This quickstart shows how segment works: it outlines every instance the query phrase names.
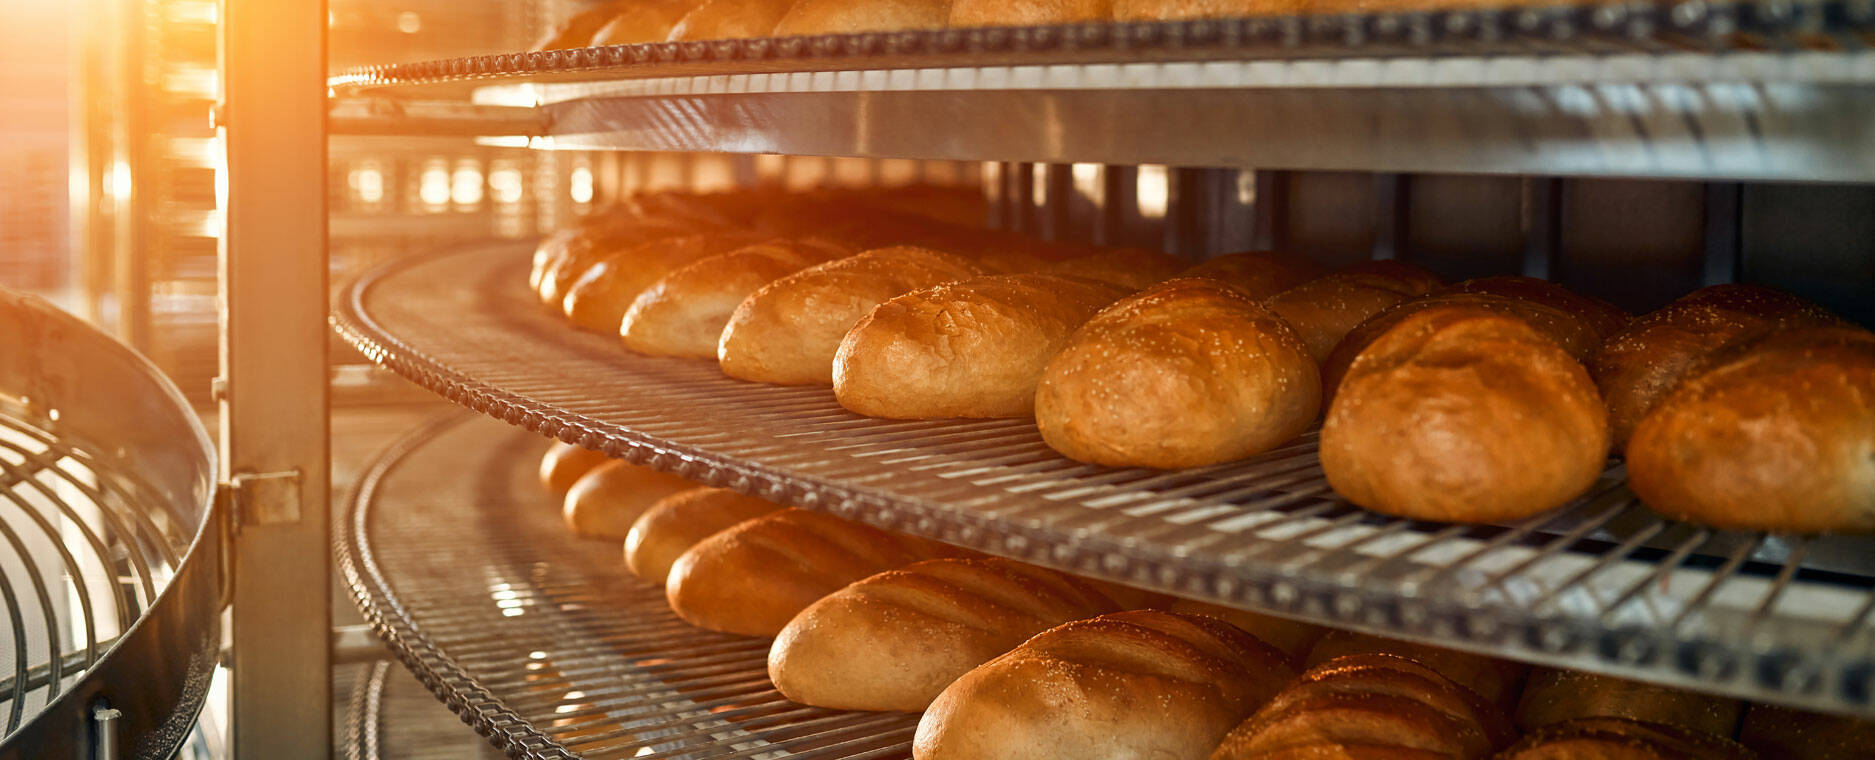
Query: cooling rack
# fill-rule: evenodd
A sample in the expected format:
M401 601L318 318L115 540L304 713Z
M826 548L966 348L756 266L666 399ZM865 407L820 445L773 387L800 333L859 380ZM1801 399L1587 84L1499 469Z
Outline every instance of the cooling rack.
M355 283L340 296L334 324L364 354L463 405L521 427L714 485L1053 567L1223 603L1522 659L1821 709L1875 715L1875 563L1869 540L1728 533L1662 520L1637 503L1614 465L1587 495L1563 509L1517 523L1481 526L1424 523L1377 516L1336 499L1319 472L1313 435L1257 458L1209 468L1166 472L1089 466L1062 458L1043 445L1030 421L885 421L841 410L827 389L770 387L727 379L711 362L655 359L630 355L608 337L574 331L539 306L525 286L529 249L502 243L395 261Z

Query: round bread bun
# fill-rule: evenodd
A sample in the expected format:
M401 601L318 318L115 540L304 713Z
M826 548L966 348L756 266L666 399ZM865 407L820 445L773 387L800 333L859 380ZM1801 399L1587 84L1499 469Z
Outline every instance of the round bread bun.
M1443 522L1489 522L1524 518L1560 506L1592 487L1605 468L1609 439L1606 411L1584 367L1524 320L1481 308L1444 306L1416 311L1382 334L1354 361L1331 404L1321 432L1320 455L1324 475L1337 494L1356 504L1386 514Z
M1180 277L1205 277L1222 281L1235 287L1253 300L1263 301L1280 293L1327 274L1326 268L1307 260L1285 253L1273 251L1252 251L1221 255L1206 260L1181 272Z
M653 504L669 495L695 487L694 483L677 476L618 460L611 460L592 469L580 477L567 492L564 500L563 517L570 530L579 536L621 540L626 538L634 522Z
M1294 328L1306 347L1311 358L1319 364L1325 361L1345 336L1369 318L1397 304L1433 291L1440 285L1436 277L1420 268L1394 261L1374 261L1365 263L1296 285L1269 297L1262 304Z
M639 578L662 586L667 581L670 569L679 557L697 543L721 531L783 508L780 504L721 488L695 487L664 497L648 508L631 527L624 541L624 554L627 567Z
M1181 258L1162 252L1136 248L1118 248L1101 250L1047 266L1042 271L1106 282L1136 290L1167 280L1187 268L1187 262Z
M561 441L553 441L543 456L539 470L539 479L542 486L556 499L561 499L579 478L595 467L613 460L605 454Z

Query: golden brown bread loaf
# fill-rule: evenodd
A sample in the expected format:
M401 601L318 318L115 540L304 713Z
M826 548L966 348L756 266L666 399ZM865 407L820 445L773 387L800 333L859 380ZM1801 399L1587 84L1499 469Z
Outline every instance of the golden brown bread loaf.
M568 290L589 267L601 260L645 243L697 232L697 227L664 220L635 220L626 223L608 224L579 230L571 238L566 238L557 256L552 256L542 270L537 289L542 302L557 310L561 309Z
M1324 275L1326 268L1307 260L1285 253L1273 251L1251 251L1222 255L1208 259L1181 272L1180 277L1207 277L1225 282L1240 290L1253 300L1262 301L1284 291Z
M920 719L912 748L915 760L1061 760L1108 757L1202 760L1230 728L1277 692L1295 674L1281 653L1236 628L1215 619L1157 611L1129 611L1073 622L1039 634L1014 650L964 675L943 691Z
M1743 338L1707 355L1638 425L1626 451L1629 485L1651 508L1670 517L1731 529L1803 532L1860 531L1875 528L1875 416L1875 333L1848 327L1813 327L1771 331Z
M614 459L595 467L579 478L567 492L564 500L563 517L569 529L581 536L624 540L636 520L653 504L669 495L695 487L694 483L677 476Z
M585 47L591 44L598 31L632 4L634 0L616 0L612 2L599 3L570 17L552 32L548 37L537 44L534 49L544 51Z
M1315 644L1327 632L1322 627L1303 622L1241 609L1185 599L1176 599L1167 609L1172 612L1207 615L1234 625L1284 653L1295 663L1303 663Z
M744 522L706 538L681 555L671 568L666 583L666 596L673 610L686 621L706 629L769 638L779 633L795 615L815 601L855 581L921 560L964 555L963 551L928 540L897 534L803 509L787 509Z
M798 0L774 28L774 37L909 30L938 29L947 26L951 8L951 0Z
M1515 722L1520 729L1530 732L1546 726L1582 718L1619 718L1672 726L1716 736L1732 736L1744 705L1734 699L1679 690L1591 673L1547 668L1540 668L1532 673L1525 686L1515 714Z
M1616 450L1623 450L1637 423L1670 392L1700 358L1730 341L1751 332L1769 328L1830 324L1837 320L1823 309L1786 293L1758 286L1729 284L1702 288L1638 319L1607 340L1587 363L1610 411L1610 421Z
M1263 305L1293 327L1316 363L1324 362L1345 336L1367 319L1403 301L1430 293L1441 285L1436 277L1418 267L1394 261L1374 261L1363 263L1286 289L1264 300Z
M1632 315L1611 303L1576 293L1552 282L1526 276L1493 276L1464 281L1451 286L1449 292L1487 294L1542 304L1566 313L1585 323L1596 341L1604 340L1620 330L1632 319ZM1593 346L1578 355L1584 357L1593 352Z
M667 496L649 507L631 527L624 541L624 556L627 567L641 579L661 585L665 584L671 567L682 554L699 542L733 526L782 509L782 505L720 488L696 487Z
M1320 410L1320 381L1315 365L1291 327L1241 292L1217 280L1193 277L1165 281L1107 307L1081 327L1047 365L1035 394L1035 414L1042 437L1055 450L1076 460L1105 465L1168 468L1203 466L1252 456L1291 440L1312 425Z
M831 385L834 356L847 332L879 304L905 293L984 274L978 266L960 257L934 250L904 246L874 250L813 266L764 285L740 304L721 332L717 355L724 373L740 379L787 385Z
M1757 756L1740 745L1723 738L1675 727L1616 718L1589 718L1552 725L1527 736L1515 746L1498 755L1496 760L1756 760Z
M1449 760L1482 760L1509 742L1513 735L1501 712L1467 689L1419 662L1386 654L1365 654L1338 658L1310 669L1234 730L1219 745L1210 760L1264 760L1271 757L1442 758Z
M981 277L912 292L880 304L844 337L833 366L836 397L845 408L868 416L904 419L956 417L985 418L1029 416L1033 411L1036 387L1047 361L1066 344L1071 334L1099 310L1130 292L1126 288L1104 282L1045 274L1018 274Z
M797 0L706 0L677 23L670 33L669 41L736 39L770 36L778 23Z
M662 42L667 40L674 26L688 13L700 4L700 0L634 0L594 34L591 45L597 46Z
M1095 22L1111 20L1113 15L1112 0L954 0L948 24L953 27L1019 26Z
M555 499L561 499L579 478L591 469L612 460L606 454L560 441L554 441L543 456L539 470L539 478L542 485Z
M1485 522L1523 518L1563 505L1593 485L1605 467L1608 448L1607 413L1585 369L1562 348L1521 319L1469 306L1444 306L1415 311L1373 342L1353 363L1329 407L1319 442L1323 473L1336 492L1353 503L1386 514L1444 522Z
M1476 694L1503 714L1516 705L1529 667L1517 662L1413 642L1336 629L1328 631L1314 646L1305 662L1306 667L1313 668L1339 658L1364 654L1384 654L1408 659L1425 666Z
M640 294L674 270L703 258L721 254L761 242L764 238L758 234L739 230L721 230L651 241L617 251L592 263L569 287L562 302L562 310L576 326L607 334L617 334L625 312Z
M1308 10L1310 3L1305 0L1113 0L1115 20L1128 21L1142 21L1300 14Z
M1118 248L1101 250L1047 266L1040 271L1106 282L1135 290L1147 287L1175 276L1187 267L1187 261L1163 252L1134 248Z
M807 240L775 240L700 259L670 272L638 295L623 316L618 330L625 347L639 353L657 356L714 358L725 324L739 305L757 289L777 279L813 265L847 255L851 252L823 241Z
M1802 711L1768 705L1758 704L1750 707L1746 712L1739 738L1740 743L1765 757L1780 760L1863 760L1875 751L1875 721Z
M818 600L797 615L778 636L767 659L770 678L782 694L798 703L841 709L922 712L947 685L979 665L1009 651L1036 634L1063 623L1117 611L1115 603L1089 585L1063 574L1001 558L928 560L866 578Z

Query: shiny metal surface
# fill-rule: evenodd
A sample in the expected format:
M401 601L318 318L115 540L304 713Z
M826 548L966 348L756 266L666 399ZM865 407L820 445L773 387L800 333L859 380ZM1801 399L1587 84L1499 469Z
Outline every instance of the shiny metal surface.
M1875 574L1869 538L1811 538L1724 533L1664 520L1637 504L1615 466L1587 496L1556 512L1497 527L1396 521L1336 500L1319 473L1312 435L1250 461L1172 472L1110 469L1071 462L1048 450L1027 420L888 421L858 417L838 407L826 389L772 387L729 380L712 363L654 359L627 354L612 338L575 331L537 306L524 285L528 248L509 244L465 249L391 264L350 287L340 301L335 324L364 354L463 405L520 426L707 483L1059 568L1230 604L1484 652L1819 709L1875 715Z
M74 756L114 739L122 756L162 757L181 744L201 707L218 650L220 558L212 500L215 456L201 425L179 393L148 361L93 328L35 298L0 292L0 394L0 590L6 613L0 675L0 759ZM101 705L118 713L108 724L93 720Z

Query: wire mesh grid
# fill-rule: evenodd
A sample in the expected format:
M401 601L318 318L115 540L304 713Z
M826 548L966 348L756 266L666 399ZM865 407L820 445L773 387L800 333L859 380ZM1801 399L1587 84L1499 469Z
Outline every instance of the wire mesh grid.
M1875 671L1875 565L1867 539L1726 533L1660 519L1636 502L1615 465L1585 497L1552 513L1504 525L1447 525L1386 518L1337 500L1319 472L1313 434L1252 460L1181 472L1102 468L1066 460L1044 446L1029 420L891 421L862 418L840 409L825 388L779 388L729 380L711 362L650 359L629 354L605 336L575 332L534 302L524 285L528 251L509 243L404 260L364 278L342 296L335 323L366 355L466 406L505 421L707 483L1057 568L1322 622L1509 656L1814 708L1871 714ZM457 599L423 600L446 611Z

